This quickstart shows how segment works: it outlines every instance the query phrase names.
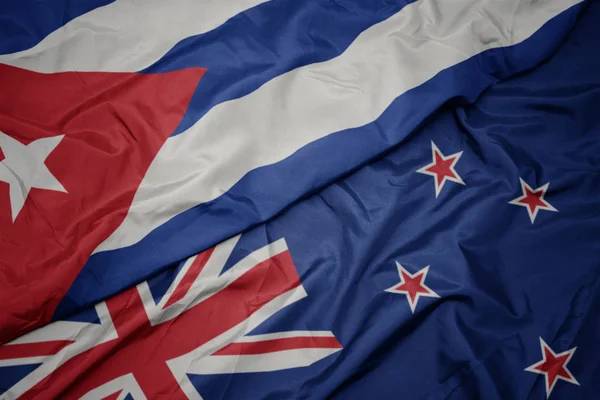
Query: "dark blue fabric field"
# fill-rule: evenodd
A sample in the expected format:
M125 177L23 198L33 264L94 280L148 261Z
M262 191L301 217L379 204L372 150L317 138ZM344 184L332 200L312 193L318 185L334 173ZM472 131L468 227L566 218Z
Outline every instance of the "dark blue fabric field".
M440 72L394 99L375 120L315 139L279 161L251 169L213 200L194 204L151 230L137 242L81 257L81 268L64 293L51 293L57 307L14 315L27 329L45 317L38 329L0 346L0 400L25 399L303 399L594 400L600 396L600 1L590 1L562 12L522 42L481 52ZM190 68L207 68L169 140L183 135L211 110L265 88L279 76L314 63L325 63L342 55L363 32L417 1L321 1L301 2L274 0L236 14L213 30L183 39L139 74L147 77ZM57 27L111 1L94 0L66 6L53 5L38 32L24 34L16 22L0 27L2 37L15 36L13 41L0 40L0 52L9 53L32 47ZM2 5L0 22L12 18L28 27L41 17L22 6ZM12 284L11 270L0 254L0 291ZM304 34L315 26L320 30L306 43ZM0 245L11 241L0 232ZM109 100L99 106L112 110Z
M542 359L540 336L557 354L577 347L568 367L580 386L557 380L551 399L595 399L600 388L600 345L600 118L600 57L599 4L591 4L556 53L537 69L491 87L472 105L461 105L461 98L447 105L389 154L287 210L282 216L245 234L238 246L241 254L280 237L286 238L309 295L307 299L282 311L272 323L300 330L318 321L331 321L345 350L337 359L321 361L321 369L309 372L280 372L282 384L277 398L315 398L498 399L545 399L544 376L524 370ZM221 387L200 377L191 379L199 385L206 383L212 398L244 396L250 386L258 398L269 398L273 376L240 376L221 378ZM446 155L463 151L455 169L466 185L447 182L436 200L433 178L414 171L431 162L431 140ZM429 265L426 283L440 298L420 298L412 315L406 296L383 291L399 282L396 261L413 274ZM526 209L508 203L521 195L520 177L535 189L550 182L545 198L558 212L540 211L532 225ZM289 387L293 379L301 386Z

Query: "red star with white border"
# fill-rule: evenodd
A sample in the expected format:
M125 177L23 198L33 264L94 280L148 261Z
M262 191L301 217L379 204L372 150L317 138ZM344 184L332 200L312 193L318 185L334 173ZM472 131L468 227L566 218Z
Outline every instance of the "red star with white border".
M523 195L510 201L509 204L525 207L527 210L532 224L533 224L537 215L539 210L544 210L557 212L559 211L544 199L544 198L549 186L549 182L542 186L534 190L521 178L519 178Z
M429 265L413 274L409 272L400 264L397 261L396 264L400 278L400 284L397 284L385 290L387 292L406 295L412 313L414 314L418 301L421 296L439 298L440 296L432 290L424 283L429 269Z
M462 154L462 151L446 156L443 155L433 141L431 142L432 150L432 163L429 164L417 170L416 172L432 176L434 177L435 189L435 196L438 197L444 185L448 180L465 186L465 184L454 168Z
M568 369L567 366L575 351L576 347L558 354L555 353L544 341L540 336L540 343L543 359L525 369L525 371L536 373L544 375L545 380L546 396L548 399L556 384L559 379L568 382L572 384L579 385L579 383Z

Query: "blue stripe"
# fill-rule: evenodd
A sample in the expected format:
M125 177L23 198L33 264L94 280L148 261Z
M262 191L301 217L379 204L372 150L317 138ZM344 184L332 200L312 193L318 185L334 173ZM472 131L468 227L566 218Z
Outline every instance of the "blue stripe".
M474 102L484 90L499 80L534 67L553 52L576 19L581 6L575 6L553 19L527 40L512 47L489 50L440 73L429 81L397 98L375 122L364 126L335 133L308 145L281 162L251 171L227 192L213 201L199 205L177 216L155 230L138 243L129 247L95 254L90 258L56 311L55 318L61 318L118 292L166 268L175 261L186 258L271 217L296 200L350 172L404 140L431 115L444 104L456 105Z
M331 59L341 54L360 33L371 26L388 18L416 0L319 0L315 1L275 0L260 5L237 15L216 29L204 34L188 38L179 43L154 65L147 69L148 72L161 72L181 69L192 66L207 67L207 72L199 84L184 118L174 134L179 134L195 123L209 110L217 104L246 95L275 77L298 67Z
M75 1L63 0L42 1L36 0L1 0L0 5L0 54L8 54L24 50L35 46L49 34L73 19L94 9L114 2L114 0L79 0Z

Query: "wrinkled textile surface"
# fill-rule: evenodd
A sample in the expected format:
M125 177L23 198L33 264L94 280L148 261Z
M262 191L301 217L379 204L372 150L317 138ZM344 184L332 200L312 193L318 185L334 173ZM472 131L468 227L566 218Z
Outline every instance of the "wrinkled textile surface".
M323 399L328 398L489 399L593 399L600 390L600 324L600 53L600 3L460 0L453 4L436 1L345 1L236 0L224 5L183 1L174 7L121 0L52 6L42 25L28 8L1 6L2 18L16 21L0 29L0 83L0 253L0 399ZM192 25L190 15L202 9L203 15ZM140 18L140 25L128 26L128 16Z

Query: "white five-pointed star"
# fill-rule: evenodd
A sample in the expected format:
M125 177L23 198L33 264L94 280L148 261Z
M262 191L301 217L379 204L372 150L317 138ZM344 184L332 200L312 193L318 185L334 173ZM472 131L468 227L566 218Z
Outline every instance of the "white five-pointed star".
M38 139L26 145L0 131L0 147L5 158L0 163L0 180L9 184L10 203L13 223L15 221L25 202L32 188L44 189L62 192L67 192L60 182L54 177L45 164L45 160L61 141L64 135L47 138Z
M412 313L414 314L418 301L421 296L439 298L440 296L432 290L424 283L429 269L429 265L413 274L407 271L400 263L396 262L396 264L400 278L400 283L393 286L385 290L387 292L406 295Z
M526 368L525 371L531 372L543 375L545 379L546 397L549 398L551 393L559 379L575 385L580 385L568 368L567 365L573 356L577 348L575 347L569 350L556 354L546 343L541 337L539 338L542 355L542 360Z
M523 195L510 201L509 204L525 207L527 210L532 224L533 224L540 209L543 210L558 212L559 211L547 201L544 198L549 186L549 182L542 186L534 190L521 178L519 178Z
M445 183L449 181L464 185L465 184L460 176L456 171L454 167L460 158L463 152L462 151L446 156L443 155L433 141L431 141L432 155L432 162L417 170L416 172L432 176L434 177L435 193L436 198L438 197Z

